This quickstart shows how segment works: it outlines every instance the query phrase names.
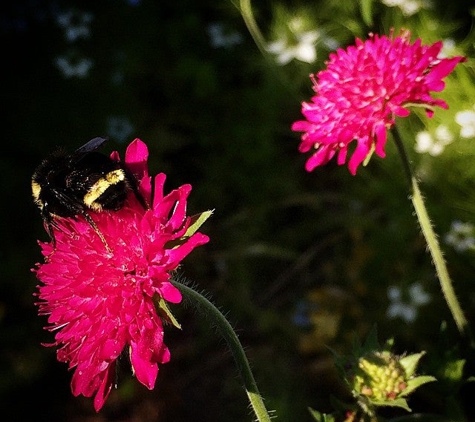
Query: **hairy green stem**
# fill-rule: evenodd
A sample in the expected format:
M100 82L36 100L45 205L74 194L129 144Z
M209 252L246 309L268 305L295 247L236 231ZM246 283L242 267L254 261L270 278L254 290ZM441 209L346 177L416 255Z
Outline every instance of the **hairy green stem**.
M239 8L245 23L249 31L261 53L265 56L267 52L266 49L266 43L264 38L256 22L253 14L250 0L239 0Z
M411 198L420 226L437 273L443 294L460 333L470 336L468 324L455 293L440 246L433 228L420 190L416 178L413 173L402 141L396 129L392 133L401 158L411 191Z
M181 292L196 308L204 313L212 322L226 341L235 360L245 388L250 403L258 422L270 422L271 420L259 391L248 361L242 346L238 338L231 325L220 311L210 301L187 284L183 284L173 278L172 282Z

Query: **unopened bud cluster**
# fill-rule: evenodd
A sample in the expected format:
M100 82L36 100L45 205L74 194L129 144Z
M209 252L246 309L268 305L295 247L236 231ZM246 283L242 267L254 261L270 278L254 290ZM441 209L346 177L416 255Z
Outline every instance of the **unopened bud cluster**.
M395 400L402 391L407 387L405 370L396 357L387 351L383 352L374 352L359 359L358 364L353 381L353 388L359 394L364 395L372 400L379 401L388 401Z

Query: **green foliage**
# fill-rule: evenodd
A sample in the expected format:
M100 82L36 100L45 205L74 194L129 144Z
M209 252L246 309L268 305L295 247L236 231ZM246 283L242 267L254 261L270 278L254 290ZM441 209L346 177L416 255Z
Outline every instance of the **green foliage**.
M334 416L333 415L323 414L311 408L309 408L309 411L314 420L318 422L335 422L336 420Z
M353 346L351 356L340 356L334 352L335 363L340 376L344 381L350 391L362 413L370 417L376 417L378 407L386 407L401 408L409 412L411 411L406 398L418 388L425 384L437 380L432 376L416 376L416 368L425 352L399 356L392 354L391 349L394 345L393 339L388 340L384 346L379 345L375 326L361 345L357 340ZM351 408L352 404L346 407Z
M73 398L69 390L70 375L65 365L56 362L53 349L38 346L52 341L52 334L42 331L46 319L37 316L33 294L37 282L29 270L40 257L35 239L47 239L28 190L30 177L37 162L59 145L71 150L97 135L110 135L110 147L120 151L137 136L150 146L150 173L166 172L169 191L184 182L194 185L189 201L190 215L213 209L213 214L199 230L209 235L211 242L190 256L184 264L185 275L205 287L234 322L249 355L260 390L281 421L334 421L331 395L351 402L352 397L338 377L329 349L346 357L356 338L368 338L358 349L358 357L378 348L375 332L368 337L375 322L381 338L394 338L393 350L407 374L426 373L437 377L415 376L402 393L415 413L431 409L442 419L473 420L470 408L475 372L473 349L460 338L448 312L412 211L402 168L392 139L388 139L386 159L374 156L354 177L333 162L307 175L304 169L305 156L298 152L299 135L290 131L291 122L301 118L300 103L313 95L308 75L322 69L330 53L372 33L385 33L405 27L427 44L444 39L448 54L468 57L446 80L446 89L438 95L450 104L447 110L438 109L431 120L421 110L396 122L418 177L463 309L472 324L475 317L473 249L460 250L445 241L454 221L475 223L475 137L462 137L456 114L475 109L475 32L472 28L473 6L467 1L446 2L435 0L411 14L377 0L345 1L252 1L254 16L267 43L285 34L295 48L299 40L292 18L302 23L305 31L318 30L315 62L293 59L281 66L272 52L261 56L233 2L209 0L85 2L73 1L66 3L18 1L5 6L0 29L7 62L3 85L5 123L0 168L4 177L0 186L2 200L0 314L0 412L6 420L23 420L34 407L39 421L92 419L91 401ZM183 330L165 330L173 360L161 368L156 391L146 391L132 384L125 400L119 384L100 416L106 421L132 419L170 421L248 421L250 417L230 359L207 327L186 308L172 308ZM70 41L57 16L70 10L92 13L89 35ZM454 136L439 155L415 151L417 133L427 131L435 143L441 124ZM58 57L89 59L94 63L85 76L68 77L57 64ZM377 408L387 420L405 415L405 409ZM206 212L192 224L193 231L204 222ZM422 304L415 285L430 298ZM445 332L438 331L443 320L448 321ZM402 398L391 403L404 407Z

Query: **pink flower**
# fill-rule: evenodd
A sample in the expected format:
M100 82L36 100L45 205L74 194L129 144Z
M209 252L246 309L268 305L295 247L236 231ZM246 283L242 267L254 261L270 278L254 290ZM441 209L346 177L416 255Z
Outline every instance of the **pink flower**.
M384 157L387 130L394 125L396 116L405 117L409 115L409 110L405 107L415 104L423 106L430 118L433 114L433 106L448 107L445 101L431 97L430 91L442 91L446 84L441 80L448 75L464 57L456 57L448 59L437 58L443 46L440 41L430 46L423 46L419 38L411 45L409 30L394 38L392 31L390 37L374 35L364 42L356 38L356 45L343 49L331 54L325 70L311 76L316 94L311 98L311 102L302 104L302 112L306 120L294 122L291 130L303 132L299 149L303 153L316 150L306 163L306 171L312 171L318 166L325 164L337 153L337 164L345 164L349 145L354 140L358 141L356 147L348 163L349 170L354 176L358 167L371 153L373 149L379 157Z
M191 189L191 185L184 185L168 194L163 194L165 174L156 175L153 196L151 180L147 170L148 149L144 143L137 139L127 147L125 165L139 180L139 189L145 200L153 206L146 211L132 193L119 211L90 213L112 250L108 251L96 232L82 217L55 219L58 225L55 229L56 247L54 251L51 243L39 243L46 261L34 270L42 283L39 287L39 315L48 315L49 331L55 332L55 342L47 346L59 346L57 357L59 361L69 363L69 369L75 368L71 384L72 394L90 397L95 394L94 407L98 412L104 404L115 381L115 363L121 353L127 349L133 371L138 380L148 388L153 389L158 372L158 364L169 362L170 353L163 340L164 332L161 318L157 312L157 298L176 304L181 301L181 293L170 283L171 273L194 248L207 242L209 237L197 232L188 237L184 236L190 224L190 217L186 217L186 202ZM119 160L116 151L110 157Z

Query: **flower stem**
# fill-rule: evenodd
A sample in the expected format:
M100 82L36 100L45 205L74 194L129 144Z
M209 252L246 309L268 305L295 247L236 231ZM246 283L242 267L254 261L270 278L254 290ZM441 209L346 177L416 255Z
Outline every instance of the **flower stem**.
M271 420L259 391L248 361L242 346L238 338L231 325L220 311L206 298L187 284L184 284L176 278L172 280L173 285L178 288L181 292L196 308L204 313L212 322L226 341L236 362L240 374L250 403L258 422L270 422Z
M423 235L425 239L434 264L445 299L451 312L460 333L470 336L468 324L455 293L440 246L430 220L417 180L412 171L403 143L396 128L393 132L393 136L401 158L411 191L411 198Z
M258 26L254 17L252 9L250 0L239 0L239 8L245 23L247 27L257 46L263 55L266 56L266 43L264 38Z

